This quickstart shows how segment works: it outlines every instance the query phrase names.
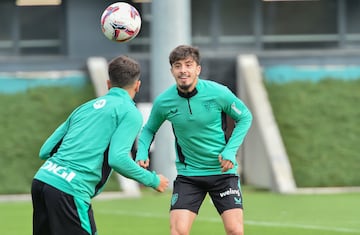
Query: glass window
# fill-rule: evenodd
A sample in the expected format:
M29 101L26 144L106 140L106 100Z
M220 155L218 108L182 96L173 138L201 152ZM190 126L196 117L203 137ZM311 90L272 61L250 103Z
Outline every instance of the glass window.
M1 2L0 3L0 22L1 26L0 35L0 55L12 53L14 47L14 43L12 39L13 35L14 35L13 28L15 16L13 14L15 6L13 1L3 1Z
M61 30L59 30L62 20L62 15L59 7L55 6L32 6L30 7L19 7L19 18L21 38L22 40L37 39L59 39Z
M253 0L222 0L220 6L221 6L220 10L221 28L222 33L224 36L229 35L229 36L240 35L253 35Z
M211 0L194 0L196 1L191 1L191 15L192 33L192 37L200 39L205 37L209 38L210 37L211 17Z
M254 33L254 17L255 9L254 7L255 1L251 0L244 0L240 1L236 0L224 0L222 1L216 0L220 2L219 9L219 19L221 27L217 34L219 37L219 42L222 49L228 48L232 51L236 47L240 46L244 48L253 48L255 40Z
M325 1L296 1L274 2L262 2L263 28L263 38L264 48L295 48L299 49L306 48L329 48L338 47L338 41L337 4L337 0L329 0Z
M356 0L348 0L347 2L346 0L347 6L346 13L347 19L346 17L347 23L347 33L360 33L360 29L359 25L360 19L360 1Z
M60 6L16 6L14 1L0 1L0 20L1 24L0 37L0 55L24 55L31 54L35 55L40 54L60 54L64 36L64 19L63 8Z
M345 47L351 48L352 47L359 47L360 45L360 29L359 25L360 19L360 1L356 0L349 0L347 1L346 2L346 11L345 15L346 19L345 18L346 23L346 27L345 32L346 33L345 38L346 42L345 43Z
M13 13L12 15L13 9L15 7L11 6L14 4L10 4L6 2L4 3L0 3L0 19L1 25L0 36L0 40L9 40L11 39L13 23Z
M269 35L279 35L286 34L284 35L307 34L333 34L337 33L337 5L336 0L328 0L326 1L302 1L268 2L263 2L263 16L264 34Z
M61 30L63 19L61 9L59 6L25 6L18 8L19 12L19 20L20 40L19 45L21 54L58 54L60 51L61 43L61 39L63 30Z
M195 1L191 1L192 7L192 35L194 43L199 44L206 44L211 47L224 48L228 46L232 50L234 45L244 44L248 44L248 46L253 47L254 39L253 31L254 27L253 23L254 19L253 13L254 13L254 0L197 0Z

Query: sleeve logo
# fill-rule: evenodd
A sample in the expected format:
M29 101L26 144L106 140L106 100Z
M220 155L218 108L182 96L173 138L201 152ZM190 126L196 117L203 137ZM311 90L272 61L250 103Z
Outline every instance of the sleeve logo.
M236 106L235 102L234 101L231 105L231 109L239 115L242 113Z
M97 100L93 105L93 106L95 109L99 109L104 107L106 103L106 100L104 99L99 99L101 100Z

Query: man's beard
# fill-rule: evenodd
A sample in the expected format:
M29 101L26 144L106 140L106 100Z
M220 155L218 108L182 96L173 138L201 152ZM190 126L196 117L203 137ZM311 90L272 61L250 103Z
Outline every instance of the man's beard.
M184 85L179 85L179 87L181 90L189 92L189 88L190 88L192 84L188 84Z

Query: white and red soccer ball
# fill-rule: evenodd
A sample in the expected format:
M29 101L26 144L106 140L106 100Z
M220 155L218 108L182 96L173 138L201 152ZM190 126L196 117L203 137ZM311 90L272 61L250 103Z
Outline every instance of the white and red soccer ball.
M141 18L139 13L136 8L129 4L124 2L117 2L108 6L104 11L101 17L101 26L103 34L109 39L113 41L120 42L126 42L136 37L140 30L141 26Z

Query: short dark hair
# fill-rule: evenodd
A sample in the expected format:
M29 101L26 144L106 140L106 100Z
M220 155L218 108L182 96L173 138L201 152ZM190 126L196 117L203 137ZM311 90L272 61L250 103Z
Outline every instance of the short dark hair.
M189 57L191 57L199 66L200 64L200 56L199 49L196 47L185 45L180 45L173 49L169 56L169 62L171 66L177 61L185 59Z
M132 85L137 80L140 78L140 66L138 62L134 60L127 56L121 55L111 60L108 66L108 72L111 85L115 87L126 88Z

